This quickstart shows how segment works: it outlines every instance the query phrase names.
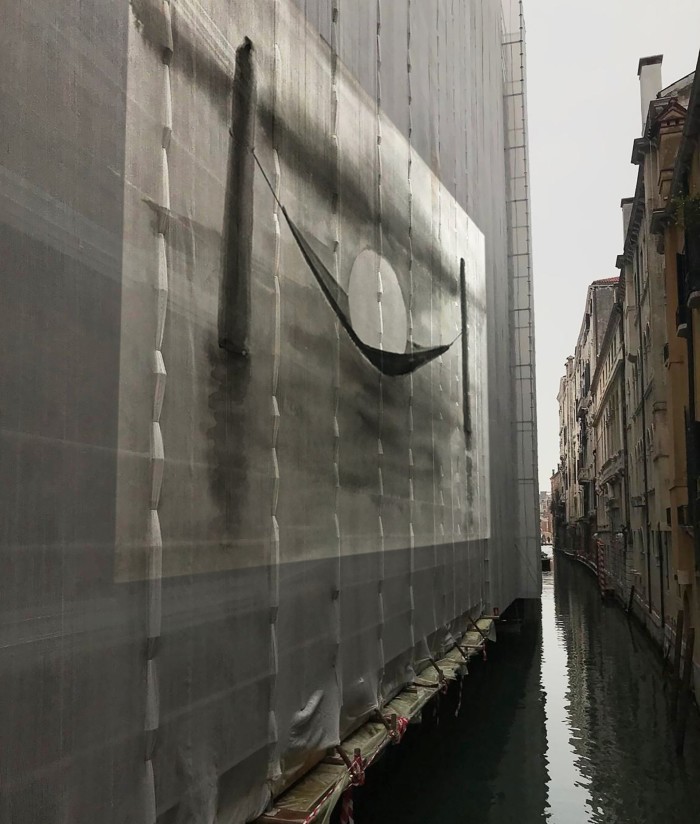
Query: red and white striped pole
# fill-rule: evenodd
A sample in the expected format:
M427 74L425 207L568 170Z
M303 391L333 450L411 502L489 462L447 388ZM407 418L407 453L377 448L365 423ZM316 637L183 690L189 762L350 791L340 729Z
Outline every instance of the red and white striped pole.
M597 570L599 587L601 595L604 596L606 589L606 573L605 560L604 545L601 541L597 541Z
M352 786L349 786L343 794L341 802L340 820L340 824L354 824L354 810L353 803Z

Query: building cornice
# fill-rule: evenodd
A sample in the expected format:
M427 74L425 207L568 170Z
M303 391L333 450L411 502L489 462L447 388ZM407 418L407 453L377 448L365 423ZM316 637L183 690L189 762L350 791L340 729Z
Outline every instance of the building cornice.
M630 161L632 165L641 165L643 162L646 155L652 148L652 142L648 137L644 136L636 138L633 142L632 152Z
M637 180L634 197L632 199L632 208L625 238L622 256L618 256L616 263L622 258L622 263L629 263L632 259L632 253L637 243L639 231L643 219L645 203L644 202L644 183L643 166L640 166L638 171ZM621 264L618 268L622 268Z
M679 103L675 93L651 101L642 136L633 141L631 163L638 166L638 174L634 197L632 199L632 208L626 234L623 253L616 258L617 269L622 269L624 263L631 260L632 251L636 246L645 208L644 160L647 153L656 148L656 136L664 121L672 112L680 117L685 116L686 109ZM667 206L652 213L650 228L653 234L662 231L670 217L671 199L676 193L673 187L676 181L675 169ZM693 84L686 122L686 129L691 120L690 113L693 103L698 110L697 131L700 131L700 93L698 89L697 77L700 70L700 56ZM692 145L687 151L686 165L692 154ZM680 158L683 143L677 157ZM648 58L653 62L657 57Z
M689 101L688 103L686 119L676 159L671 185L669 200L666 210L669 215L672 208L672 199L683 194L684 179L698 141L700 133L700 54L699 54Z

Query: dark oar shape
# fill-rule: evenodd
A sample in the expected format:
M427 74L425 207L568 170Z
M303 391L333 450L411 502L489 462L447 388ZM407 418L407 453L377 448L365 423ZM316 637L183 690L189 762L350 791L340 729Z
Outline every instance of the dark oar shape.
M230 141L224 216L223 274L219 312L219 346L232 354L246 355L249 349L250 323L252 245L254 204L253 199L254 181L253 146L257 100L255 70L252 42L246 37L236 52L236 65L232 93Z

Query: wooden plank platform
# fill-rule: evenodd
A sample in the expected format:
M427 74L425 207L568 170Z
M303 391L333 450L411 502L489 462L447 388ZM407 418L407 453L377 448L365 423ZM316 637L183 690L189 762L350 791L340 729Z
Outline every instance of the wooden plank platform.
M468 659L482 653L488 640L495 640L495 616L487 616L472 622L475 628L463 634L452 649L442 658L434 662L428 662L411 685L407 686L382 708L383 718L389 718L394 714L409 721L419 719L423 709L448 683L456 680L465 670ZM330 751L328 757L275 799L271 808L257 820L258 824L272 824L282 822L289 824L309 824L320 819L334 807L342 794L351 784L351 774L341 758ZM393 742L390 731L380 719L370 719L341 743L340 747L350 758L356 750L360 751L366 768L370 768L385 748Z

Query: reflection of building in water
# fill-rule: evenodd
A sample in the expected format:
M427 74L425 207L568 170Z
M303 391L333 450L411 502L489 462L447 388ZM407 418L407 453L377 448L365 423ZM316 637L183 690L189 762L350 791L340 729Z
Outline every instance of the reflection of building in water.
M494 667L494 679L508 679L514 681L511 693L498 701L500 711L504 713L502 754L499 759L496 774L497 778L494 789L500 802L493 805L488 821L492 824L508 821L538 822L546 820L547 794L547 743L545 722L546 700L542 687L542 664L541 631L535 636L516 636L511 640L500 637L504 647L500 654L501 668ZM498 722L492 717L493 734L497 734ZM516 709L512 714L507 713L510 705ZM508 663L512 656L513 664Z
M570 741L578 757L577 767L587 788L597 821L691 821L697 809L700 768L700 726L694 718L689 733L687 766L682 767L673 755L673 738L667 703L667 687L658 653L636 623L630 623L621 610L602 601L593 576L581 566L563 557L555 567L555 601L558 625L565 642L568 658ZM683 772L691 769L692 779Z
M586 663L589 656L587 627L580 621L578 593L568 589L560 583L566 572L566 564L561 562L555 565L555 597L558 625L567 653L567 667L569 691L568 696L568 709L571 725L575 733L573 738L584 743L588 737L587 715L589 691ZM563 565L564 572L560 571Z

